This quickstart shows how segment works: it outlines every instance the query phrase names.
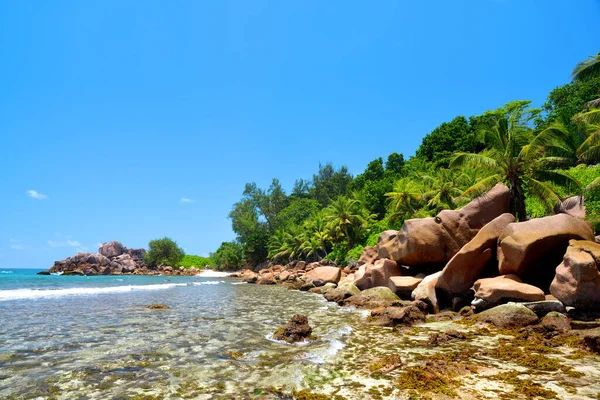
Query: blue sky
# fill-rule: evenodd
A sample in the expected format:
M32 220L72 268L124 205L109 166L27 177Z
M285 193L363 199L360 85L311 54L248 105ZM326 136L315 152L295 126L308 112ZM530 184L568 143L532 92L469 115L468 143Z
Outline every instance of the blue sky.
M474 115L516 99L530 99L539 106L552 88L567 82L573 65L598 51L599 1L474 0L470 1L217 1L15 1L0 1L0 210L0 267L46 268L79 250L96 251L97 243L117 239L129 247L145 247L149 240L167 235L177 240L188 253L205 254L233 236L227 214L249 181L264 187L277 176L288 190L296 178L310 178L322 161L347 166L354 175L361 172L370 160L396 152L412 155L423 137L437 125L458 115Z

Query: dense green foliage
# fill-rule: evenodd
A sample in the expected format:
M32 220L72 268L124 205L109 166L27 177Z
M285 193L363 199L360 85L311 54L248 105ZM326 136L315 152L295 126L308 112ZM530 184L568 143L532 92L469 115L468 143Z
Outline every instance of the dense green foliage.
M186 268L190 268L194 267L200 269L207 267L214 267L214 262L211 257L205 257L193 255L186 254L176 266L182 266Z
M498 182L506 183L511 192L511 210L519 220L549 215L555 203L566 196L584 194L589 219L598 231L600 227L600 167L593 165L600 161L600 108L600 82L599 55L578 64L573 72L573 81L552 90L540 109L530 108L530 101L515 101L477 116L460 116L441 124L424 137L414 157L405 160L403 155L393 152L386 158L378 158L370 162L363 172L353 177L344 166L337 168L330 164L321 165L311 179L298 179L289 195L275 178L268 189L262 189L253 183L247 184L239 202L235 203L229 215L237 237L235 242L225 243L211 256L217 268L235 268L245 265L254 266L268 259L281 263L301 259L311 261L326 258L342 264L358 259L364 247L376 244L379 233L387 229L399 229L407 218L433 216L441 210L458 208Z
M148 246L148 250L144 257L145 262L149 265L154 267L157 266L177 266L183 258L185 254L183 250L179 247L175 241L167 237L150 241Z
M211 259L213 262L214 267L218 270L233 270L241 268L243 266L242 251L242 247L239 243L235 242L223 242L219 248L215 252L211 254Z

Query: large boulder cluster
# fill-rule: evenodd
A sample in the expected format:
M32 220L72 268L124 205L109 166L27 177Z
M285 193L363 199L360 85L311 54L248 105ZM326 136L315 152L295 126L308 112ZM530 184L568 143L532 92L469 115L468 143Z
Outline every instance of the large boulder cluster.
M75 255L64 260L56 261L48 271L44 271L43 274L62 272L65 275L85 275L89 276L102 275L195 275L200 271L193 268L187 269L182 267L176 268L168 266L162 266L155 268L150 268L144 261L145 249L129 249L124 246L118 241L105 242L100 246L97 253L80 252Z
M473 200L461 209L441 211L436 217L407 220L399 231L389 230L381 233L377 245L365 249L357 264L342 268L323 262L295 262L285 265L266 265L257 272L246 270L238 274L246 282L264 284L284 283L294 288L323 294L326 299L342 304L372 309L372 316L382 324L401 325L424 319L421 313L437 313L443 310L459 311L467 306L483 320L501 326L520 326L535 322L547 314L600 311L600 245L591 225L584 220L585 212L581 199L571 199L555 208L556 215L519 222L509 213L510 191L505 185L498 184L487 193ZM563 324L563 319L551 317L546 320L546 325Z

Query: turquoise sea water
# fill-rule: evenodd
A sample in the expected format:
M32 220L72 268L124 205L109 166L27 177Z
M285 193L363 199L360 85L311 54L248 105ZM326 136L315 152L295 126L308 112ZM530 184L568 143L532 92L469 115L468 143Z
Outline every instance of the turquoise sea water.
M147 276L43 276L35 274L36 270L3 269L0 273L0 398L131 398L142 395L146 398L236 398L253 394L262 387L287 385L290 389L316 386L332 373L336 358L354 328L364 317L360 313L327 303L320 296L288 290L280 286L269 287L244 284L236 279L218 278ZM307 345L291 345L274 341L270 334L297 312L306 314L320 339ZM150 310L143 306L155 303L168 304L169 310Z

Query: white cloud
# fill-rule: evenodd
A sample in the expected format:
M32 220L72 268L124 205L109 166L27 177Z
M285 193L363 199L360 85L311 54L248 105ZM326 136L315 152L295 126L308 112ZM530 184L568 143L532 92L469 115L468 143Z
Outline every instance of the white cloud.
M181 201L183 203L194 203L195 201L195 200L188 198L181 198L180 202Z
M28 249L32 246L20 244L16 244L12 243L14 244L10 244L10 247L15 250L23 250Z
M78 241L74 240L58 241L48 240L47 244L51 247L68 247L66 246L73 247L85 247Z
M30 197L36 199L43 200L48 199L48 196L44 194L40 193L35 190L29 190L25 193Z

